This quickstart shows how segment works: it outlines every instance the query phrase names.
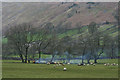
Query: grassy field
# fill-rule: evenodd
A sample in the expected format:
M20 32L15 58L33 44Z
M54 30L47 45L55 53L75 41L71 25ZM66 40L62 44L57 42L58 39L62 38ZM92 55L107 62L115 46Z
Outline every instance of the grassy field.
M70 65L68 64L64 66L58 66L56 68L52 67L55 65L53 64L49 65L43 64L31 64L33 63L28 64L20 63L20 61L8 60L3 60L2 69L3 73L2 71L2 77L5 78L117 78L118 76L118 66L105 66L102 64L96 64L96 66L91 65L87 66L88 65L84 66L78 66L75 64L70 64ZM107 59L109 60L99 60L99 63L104 63L108 62L112 63L115 62L113 63L118 63L117 59L111 59L113 60L109 59L111 60ZM66 67L67 69L67 71L63 71L63 68Z

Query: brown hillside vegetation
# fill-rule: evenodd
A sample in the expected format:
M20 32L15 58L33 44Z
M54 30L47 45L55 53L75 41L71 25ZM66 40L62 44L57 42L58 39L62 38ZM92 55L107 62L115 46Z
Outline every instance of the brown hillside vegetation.
M69 28L73 28L76 27L76 24L79 23L82 25L87 25L91 22L102 23L106 21L111 22L116 22L115 16L116 10L117 12L118 3L112 2L113 3L107 2L101 3L95 2L97 3L85 3L81 2L77 3L65 2L52 2L48 3L42 2L32 3L28 2L30 3L3 3L2 19L3 21L3 32L7 30L5 29L8 29L8 24L20 24L25 22L29 22L33 23L36 27L39 27L39 25L44 24L46 22L52 22L55 26L59 24L64 25L68 23L71 23L71 27L70 25Z

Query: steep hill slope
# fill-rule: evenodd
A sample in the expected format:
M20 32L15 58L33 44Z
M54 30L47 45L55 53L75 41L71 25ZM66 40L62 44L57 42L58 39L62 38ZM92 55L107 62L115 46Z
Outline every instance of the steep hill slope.
M20 24L26 22L30 22L34 24L37 27L42 24L46 22L52 22L55 26L59 24L61 25L72 24L64 27L72 28L79 27L75 25L79 23L82 25L87 25L91 22L93 21L97 23L104 23L106 21L112 22L116 22L116 20L114 16L116 15L116 12L118 5L117 3L84 3L78 2L80 3L74 3L68 2L70 3L63 2L55 3L45 3L42 2L38 3L3 3L3 5L2 9L3 9L2 13L3 33L7 30L9 26L8 24L14 24L12 23Z

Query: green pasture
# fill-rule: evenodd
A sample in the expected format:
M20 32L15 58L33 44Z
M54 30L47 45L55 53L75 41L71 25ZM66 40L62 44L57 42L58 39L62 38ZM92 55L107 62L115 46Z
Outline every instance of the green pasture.
M26 63L19 63L22 61L18 60L19 61L15 60L3 60L2 67L2 77L5 78L117 78L118 76L118 66L104 66L104 63L118 63L118 60L116 59L102 59L104 60L99 60L97 61L101 64L96 64L96 66L91 65L87 66L88 65L84 66L77 66L77 64L66 64L65 66L58 66L55 68L54 69L54 64L46 65L48 64L34 64L30 63L24 64ZM66 67L67 69L67 71L63 71L63 68Z

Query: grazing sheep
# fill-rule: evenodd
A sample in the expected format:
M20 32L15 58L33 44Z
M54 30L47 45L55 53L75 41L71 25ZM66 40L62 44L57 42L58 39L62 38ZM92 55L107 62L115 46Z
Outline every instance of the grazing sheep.
M53 63L56 64L56 62Z
M81 66L80 62L78 65L79 66Z
M116 64L117 63L113 63L114 67Z
M114 63L110 65L114 66L117 64Z
M111 65L108 63L103 64L106 66L107 66Z
M114 63L110 65L114 66L117 64Z
M93 65L93 63L89 63L92 65Z
M106 66L108 64L103 64Z
M85 66L87 64L80 64L79 62L78 66Z
M63 71L66 71L67 69L68 68L64 68Z
M66 63L69 64L71 63Z
M50 65L50 62L48 62L47 65Z

